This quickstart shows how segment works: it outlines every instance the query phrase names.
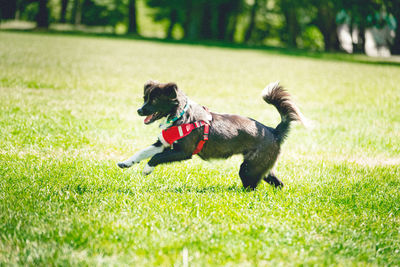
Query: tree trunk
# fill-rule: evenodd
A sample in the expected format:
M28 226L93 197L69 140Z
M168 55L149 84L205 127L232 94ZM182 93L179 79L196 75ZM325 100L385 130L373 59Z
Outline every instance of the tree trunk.
M15 20L20 20L21 13L22 7L23 6L21 2L22 2L21 0L17 0L16 3L17 3L15 15Z
M254 3L251 10L250 18L250 22L248 27L245 33L244 40L245 43L247 43L250 39L255 26L255 22L256 14L258 7L258 0L254 0Z
M364 50L365 44L365 27L361 22L358 26L357 24L357 42L356 42L353 40L353 53L365 53L365 48ZM352 37L353 38L353 34Z
M210 2L206 2L204 5L200 28L200 38L203 39L211 39L213 38L212 23L212 9L211 4Z
M227 30L229 21L228 22L229 16L229 4L223 3L218 6L218 15L219 13L217 24L218 33L217 38L220 40L224 40L226 37Z
M299 34L300 29L297 14L298 3L294 0L280 0L280 8L284 16L285 22L285 30L282 34L281 39L290 47L297 47L297 38Z
M321 30L321 32L323 36L325 47L325 51L327 52L338 51L340 48L340 44L337 33L337 28L332 28L331 30L323 32Z
M354 21L353 14L350 14L350 16L349 31L350 35L352 44L352 53L355 53L356 49L356 45L354 39Z
M391 46L391 53L393 54L400 55L400 25L397 25L397 27L395 33L395 37ZM400 17L395 19L398 21L400 21Z
M68 1L70 0L61 0L61 4L60 19L60 23L66 23L66 14L68 5Z
M195 5L191 0L188 5L188 6L185 23L184 28L184 38L191 40L194 40L199 38L199 31L201 23L201 14L203 10L200 4Z
M325 48L325 51L335 51L339 50L340 45L337 33L336 16L336 11L328 4L324 5L326 3L321 3L318 7L317 26L321 32L323 36Z
M335 27L330 33L330 45L329 47L330 51L339 51L340 49L340 43L338 33L338 29L336 24L335 22Z
M128 33L134 34L138 34L137 17L136 11L137 13L136 6L136 0L130 0L129 3L129 20L128 29Z
M360 23L358 31L358 35L357 52L364 54L365 52L365 34L366 28L364 23Z
M230 26L229 26L227 35L226 40L230 42L233 42L237 26L238 18L238 13L237 15L236 13L232 15L231 20Z
M287 41L289 46L293 47L297 47L297 37L299 33L299 27L296 12L297 11L293 8L289 7L284 14L287 26L288 34L288 39Z
M73 2L73 6L71 11L71 15L69 19L69 22L72 24L74 24L76 13L77 3L75 3L79 0L72 0Z
M186 2L186 6L185 18L183 24L184 38L188 38L189 30L189 26L191 23L192 4L192 2L193 1L189 0L187 1Z
M393 54L400 55L400 8L399 6L397 11L396 9L397 12L393 12L393 14L397 22L397 26L395 32L395 37L391 46L390 46L392 55Z
M13 19L16 17L17 7L17 1L15 0L0 0L0 7L1 5L0 12L0 20L5 19Z
M48 0L39 0L39 9L36 20L38 29L39 28L46 28L46 30L49 26L49 10L47 6Z
M171 10L169 22L170 22L168 27L167 30L166 38L168 39L172 39L172 32L174 27L177 22L178 16L177 10L176 9L172 9L174 10Z
M82 0L74 0L74 4L72 12L71 21L71 23L75 25L75 26L81 24L82 14Z

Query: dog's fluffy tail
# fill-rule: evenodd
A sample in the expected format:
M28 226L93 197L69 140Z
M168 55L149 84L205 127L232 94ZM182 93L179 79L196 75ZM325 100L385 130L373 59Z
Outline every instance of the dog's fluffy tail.
M271 83L263 90L262 95L263 99L269 104L274 105L277 109L281 116L281 121L275 129L275 134L280 145L288 135L290 129L290 125L292 121L297 121L306 126L306 120L300 111L291 98L290 94L279 84L279 80L278 82Z

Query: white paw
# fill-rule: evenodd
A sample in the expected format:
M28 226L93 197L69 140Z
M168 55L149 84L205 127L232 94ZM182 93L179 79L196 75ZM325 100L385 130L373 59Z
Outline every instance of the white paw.
M148 175L156 168L154 167L150 166L147 164L146 164L143 170L143 175Z

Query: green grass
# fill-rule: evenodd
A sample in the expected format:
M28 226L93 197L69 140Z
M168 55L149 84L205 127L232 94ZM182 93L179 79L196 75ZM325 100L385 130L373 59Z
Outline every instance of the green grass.
M363 58L352 61L339 55L329 59L292 55L283 51L257 50L93 37L0 32L0 265L148 265L184 265L185 253L190 266L214 265L269 266L282 265L400 265L400 67ZM238 174L241 158L236 156L228 160L205 162L196 157L190 161L157 167L153 174L143 178L141 172L145 162L127 170L119 170L115 164L154 141L159 129L155 126L145 126L135 110L141 105L143 83L150 79L175 82L195 101L208 106L212 111L238 113L273 126L279 122L277 110L261 101L260 92L268 82L279 80L288 87L305 115L315 123L312 131L295 126L285 144L276 172L287 186L282 190L275 190L263 182L254 192L243 192Z

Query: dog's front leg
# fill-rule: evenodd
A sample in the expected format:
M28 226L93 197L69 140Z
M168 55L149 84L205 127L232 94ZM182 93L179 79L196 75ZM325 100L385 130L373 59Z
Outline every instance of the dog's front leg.
M154 155L146 165L143 171L143 174L146 175L150 174L154 169L155 167L156 166L160 164L178 161L186 160L191 158L192 157L191 153L189 156L186 152L174 150L172 149L167 149L169 150L165 150L161 153Z
M125 161L117 163L120 168L128 168L132 166L133 164L138 163L142 160L153 156L164 151L165 148L160 141L157 141L157 142L150 146L138 152L134 155Z

